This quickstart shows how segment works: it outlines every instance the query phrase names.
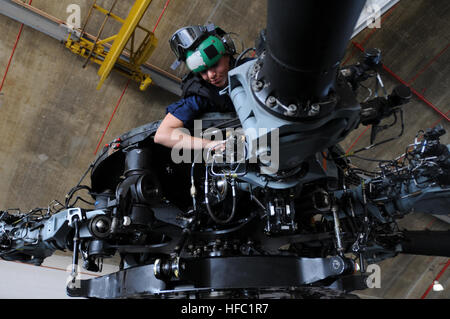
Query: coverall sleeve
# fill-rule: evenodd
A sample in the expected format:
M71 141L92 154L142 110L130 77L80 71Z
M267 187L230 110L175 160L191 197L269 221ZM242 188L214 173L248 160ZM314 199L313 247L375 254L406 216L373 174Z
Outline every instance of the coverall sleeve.
M193 95L186 98L183 98L167 107L166 113L170 113L177 118L183 122L184 127L189 127L193 126L193 120L200 117L202 113L206 112L208 107L208 102L203 97Z

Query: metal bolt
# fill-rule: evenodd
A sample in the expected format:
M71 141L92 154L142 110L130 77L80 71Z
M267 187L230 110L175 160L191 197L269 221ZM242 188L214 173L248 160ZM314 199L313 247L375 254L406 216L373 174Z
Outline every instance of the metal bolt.
M269 107L273 107L277 105L277 102L275 97L273 96L269 96L266 101L266 105Z
M98 231L103 233L104 232L107 230L107 226L105 222L102 220L98 220L95 225L95 226Z
M332 265L335 270L339 270L339 269L341 266L341 264L339 260L338 259L334 259L332 262Z
M298 111L297 110L297 105L293 104L292 104L288 106L289 111L294 112Z
M320 110L320 105L316 104L312 104L308 113L309 116L314 116L318 114L319 114Z
M253 84L253 90L257 92L261 91L263 89L264 85L265 84L261 81L254 81Z
M288 110L286 111L285 115L290 116L294 116L297 111L297 105L293 104L292 104L288 106Z
M124 216L123 221L123 225L125 226L129 226L131 223L131 218L128 216Z

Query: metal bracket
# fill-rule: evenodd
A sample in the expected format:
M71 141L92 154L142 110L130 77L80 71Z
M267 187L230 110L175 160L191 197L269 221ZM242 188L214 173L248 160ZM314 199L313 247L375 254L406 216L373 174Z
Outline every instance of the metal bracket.
M70 208L72 209L68 209L67 214L68 225L71 227L74 227L74 218L77 217L79 221L87 219L86 218L86 213L80 208Z
M236 257L188 258L180 258L175 264L171 261L163 265L150 264L126 269L115 273L96 278L80 281L80 288L74 289L67 288L68 295L74 297L115 298L140 297L158 298L162 295L168 296L181 293L194 293L202 291L252 288L259 289L270 287L299 287L310 284L329 278L338 278L354 272L354 265L351 261L338 256L327 258L308 258L273 256L240 256ZM158 268L164 269L164 280L159 279L155 273ZM278 272L277 276L273 276L274 271Z

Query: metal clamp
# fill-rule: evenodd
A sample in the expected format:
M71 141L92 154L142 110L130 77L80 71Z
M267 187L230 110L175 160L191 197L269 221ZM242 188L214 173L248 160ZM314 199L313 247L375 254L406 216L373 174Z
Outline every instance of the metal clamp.
M72 208L67 210L67 216L68 224L70 227L74 227L74 222L76 216L78 219L78 221L85 220L86 218L86 213L80 208Z

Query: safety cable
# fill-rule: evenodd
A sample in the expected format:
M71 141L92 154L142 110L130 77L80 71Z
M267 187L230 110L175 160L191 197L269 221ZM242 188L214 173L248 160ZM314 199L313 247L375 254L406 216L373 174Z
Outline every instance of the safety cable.
M239 62L245 54L252 50L256 52L256 49L252 47L250 48L248 48L241 53L236 59L234 66L235 68L237 67Z

